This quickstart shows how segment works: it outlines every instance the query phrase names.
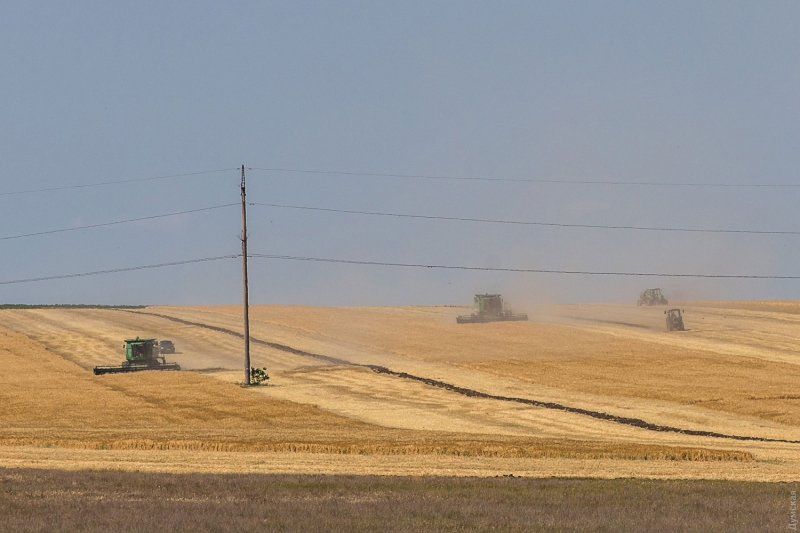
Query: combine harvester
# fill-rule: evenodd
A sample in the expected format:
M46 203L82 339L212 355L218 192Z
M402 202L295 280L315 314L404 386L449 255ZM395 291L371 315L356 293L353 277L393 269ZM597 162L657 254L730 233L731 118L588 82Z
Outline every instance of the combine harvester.
M96 366L93 371L95 375L153 370L180 370L180 365L176 363L167 363L163 355L156 339L141 339L137 337L134 339L129 339L125 340L126 359L120 366Z
M641 292L637 305L640 306L644 305L648 306L659 305L667 305L668 303L667 299L663 295L660 288L655 288L653 289L647 289Z
M457 317L457 323L461 324L468 323L482 323L502 321L527 321L528 317L526 313L516 314L507 308L499 294L476 294L474 300L474 307L475 311L470 315L462 315Z

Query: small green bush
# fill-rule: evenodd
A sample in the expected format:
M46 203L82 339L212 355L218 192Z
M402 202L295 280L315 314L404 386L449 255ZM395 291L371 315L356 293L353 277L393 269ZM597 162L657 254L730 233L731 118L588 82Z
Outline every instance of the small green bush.
M250 371L251 385L267 385L266 381L270 379L266 372L266 368L264 367L260 369L251 366Z

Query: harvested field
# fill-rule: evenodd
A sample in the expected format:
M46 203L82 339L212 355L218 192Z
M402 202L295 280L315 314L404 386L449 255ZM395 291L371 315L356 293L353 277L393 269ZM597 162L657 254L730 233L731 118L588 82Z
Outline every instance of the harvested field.
M777 531L787 526L790 491L798 488L789 484L693 481L482 478L260 475L157 474L0 469L0 515L5 516L0 531L35 532L216 531L352 532L483 531L515 531L718 532L734 530L738 532Z
M745 452L634 444L600 443L546 439L523 439L503 436L450 434L442 432L419 433L408 430L379 427L331 413L309 405L253 396L252 391L195 373L168 373L158 372L110 375L99 378L52 354L33 341L16 334L0 331L0 357L7 371L0 414L3 430L0 440L2 446L15 445L119 450L262 451L404 455L434 454L454 456L608 458L654 460L751 461L752 454Z
M770 420L793 426L800 426L800 394L790 393L800 381L800 365L777 363L756 359L744 359L722 354L710 355L680 347L670 348L636 341L611 338L602 352L591 350L589 354L566 355L559 353L543 359L514 359L492 360L460 364L474 370L538 383L557 388L605 396L620 396L662 400Z
M686 304L688 332L664 333L662 310L632 306L555 306L530 310L532 322L456 325L453 317L464 310L451 307L371 308L316 308L289 306L253 306L251 329L254 365L267 367L271 375L269 387L242 389L235 384L240 378L240 309L234 306L127 309L0 309L0 359L8 370L0 378L0 465L14 448L49 447L57 457L61 450L87 450L79 461L83 468L101 460L93 451L162 451L179 463L197 454L304 454L327 455L398 457L394 472L419 473L414 464L424 457L513 461L501 467L521 472L542 459L595 461L596 472L613 472L616 464L624 475L692 477L701 470L717 480L725 471L693 467L701 462L753 465L729 470L730 479L795 480L800 467L800 421L797 417L800 337L788 332L795 319L790 307L733 302ZM144 373L93 377L90 367L121 362L121 339L137 335L173 339L179 352L169 357L194 372ZM710 433L786 442L741 441L703 436ZM247 465L225 459L223 471L247 471ZM686 429L688 435L653 430L648 426ZM665 463L681 464L668 474L653 465ZM621 424L615 420L643 420L643 426ZM507 397L531 400L528 405L501 400ZM392 371L381 375L368 367L377 365ZM571 409L551 409L537 405L562 405ZM162 472L182 469L163 464ZM404 372L421 379L403 379ZM453 388L477 393L457 394Z

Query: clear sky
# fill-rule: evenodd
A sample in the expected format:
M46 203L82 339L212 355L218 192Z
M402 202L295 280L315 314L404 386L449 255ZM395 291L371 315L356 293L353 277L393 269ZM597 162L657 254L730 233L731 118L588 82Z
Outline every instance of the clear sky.
M800 150L800 5L796 2L128 2L2 2L0 10L0 193L249 166L253 167L549 180L796 184ZM249 209L250 252L362 260L521 268L681 273L800 275L800 235L743 235L491 225L465 222L381 218L253 206ZM560 223L797 231L800 189L624 186L429 180L248 170L248 196L251 201L328 208ZM473 292L501 291L513 302L634 301L642 288L659 286L678 298L800 298L800 281L764 281L628 278L403 269L251 259L251 297L254 302L341 305L469 303ZM0 240L0 281L109 269L238 253L241 215L232 208L65 233ZM0 237L148 216L238 202L239 171L32 194L0 195ZM240 301L240 265L235 259L109 275L0 286L0 303L213 304Z

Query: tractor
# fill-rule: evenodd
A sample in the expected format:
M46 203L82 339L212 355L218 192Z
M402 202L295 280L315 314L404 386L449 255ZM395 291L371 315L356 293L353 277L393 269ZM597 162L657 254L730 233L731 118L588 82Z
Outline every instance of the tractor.
M655 288L653 289L647 289L641 292L637 304L638 306L645 305L649 306L658 305L667 305L668 303L667 299L663 295L660 288Z
M677 308L666 310L664 312L666 316L666 325L668 331L685 331L682 315L682 310Z
M167 363L161 352L160 346L155 338L141 339L138 336L133 339L126 339L123 347L126 353L126 359L120 366L95 367L93 371L95 375L131 372L150 370L180 370L180 365L176 363Z
M474 312L469 315L464 315L458 316L456 320L458 324L471 323L481 323L501 321L528 321L528 315L523 313L517 314L512 312L503 301L500 294L476 294L474 298Z

